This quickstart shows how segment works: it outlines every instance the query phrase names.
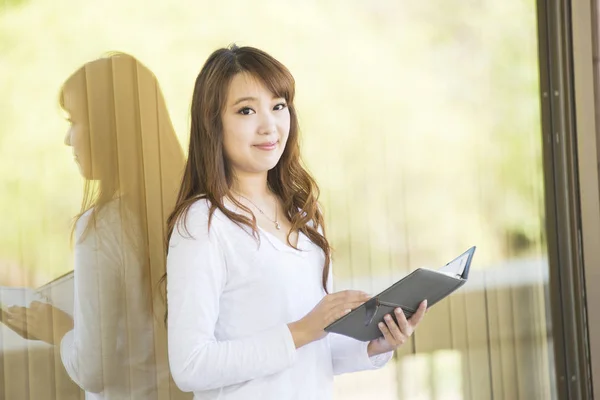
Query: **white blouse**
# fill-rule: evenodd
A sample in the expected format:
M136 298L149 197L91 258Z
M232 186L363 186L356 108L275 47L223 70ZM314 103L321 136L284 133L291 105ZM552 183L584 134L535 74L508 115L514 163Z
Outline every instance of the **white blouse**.
M158 365L154 355L153 317L149 310L150 304L150 288L147 282L147 252L140 251L142 238L130 218L128 221L121 201L116 200L107 204L96 216L96 224L86 229L91 220L91 211L86 212L77 222L75 232L76 244L74 250L74 329L64 336L60 346L61 358L67 372L73 381L85 391L87 400L158 399L158 382L168 379L168 365Z
M189 208L186 223L189 236L179 220L170 240L167 262L168 333L169 361L174 380L182 391L193 391L196 399L331 399L333 395L333 375L383 367L392 356L393 351L368 358L366 342L331 333L324 338L297 349L287 325L304 317L325 295L321 282L324 259L323 251L300 232L297 251L260 228L260 247L248 228L241 228L216 209L208 232L209 202L201 199ZM331 272L327 288L332 293Z

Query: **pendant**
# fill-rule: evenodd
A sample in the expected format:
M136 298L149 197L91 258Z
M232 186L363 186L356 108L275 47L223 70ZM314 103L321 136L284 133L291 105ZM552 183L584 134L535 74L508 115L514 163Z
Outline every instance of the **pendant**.
M275 222L275 226L277 230L280 230L280 224L277 222Z

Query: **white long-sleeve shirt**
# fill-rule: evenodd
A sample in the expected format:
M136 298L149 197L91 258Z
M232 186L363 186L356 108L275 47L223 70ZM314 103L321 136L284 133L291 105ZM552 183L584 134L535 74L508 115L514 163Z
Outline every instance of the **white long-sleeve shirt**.
M169 361L173 378L181 390L194 392L196 400L221 399L303 399L331 399L334 374L380 368L392 357L393 351L368 358L367 343L336 334L330 334L297 350L287 324L302 318L326 295L321 284L324 259L323 251L300 232L297 251L264 230L260 230L260 247L247 229L242 229L218 210L214 213L209 232L208 225L209 204L207 200L199 200L191 206L186 218L187 233L179 221L170 239L167 266ZM327 287L331 294L332 282L330 277Z
M127 214L120 200L114 200L106 205L97 215L95 225L88 226L91 222L91 211L86 212L77 222L75 231L74 266L74 328L63 337L60 348L61 358L67 372L73 381L85 391L87 400L157 399L157 382L168 378L168 365L158 365L154 355L153 317L150 312L150 286L147 279L147 251L140 250L143 239Z

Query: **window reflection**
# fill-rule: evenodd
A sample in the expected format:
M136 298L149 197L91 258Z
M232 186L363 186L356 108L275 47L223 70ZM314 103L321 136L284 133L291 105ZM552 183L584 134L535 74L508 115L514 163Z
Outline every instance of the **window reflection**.
M184 160L183 154L170 120L161 90L153 73L132 56L121 53L113 53L87 63L72 74L62 86L59 101L70 125L63 142L72 149L73 159L85 181L81 213L77 216L73 232L74 254L73 279L67 279L62 285L73 285L73 306L71 310L51 298L57 287L37 291L23 290L23 304L12 303L5 311L5 325L37 347L43 342L56 348L63 366L70 378L85 392L88 399L158 399L160 390L168 394L170 388L163 317L164 307L159 291L159 281L164 271L164 229L166 216L174 204ZM32 351L28 344L22 344L22 351Z

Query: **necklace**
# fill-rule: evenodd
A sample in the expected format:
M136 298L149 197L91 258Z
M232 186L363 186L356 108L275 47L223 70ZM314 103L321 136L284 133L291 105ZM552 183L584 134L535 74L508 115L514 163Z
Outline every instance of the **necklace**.
M248 201L263 215L273 223L275 224L275 228L280 231L280 225L278 221L278 208L276 205L276 209L275 220L273 220L266 215L256 204L246 197L238 193L235 194L237 194Z

